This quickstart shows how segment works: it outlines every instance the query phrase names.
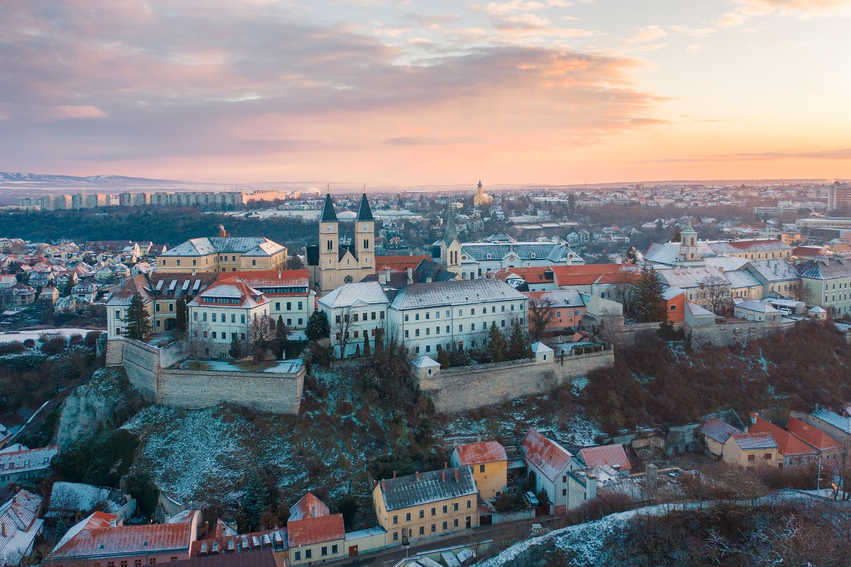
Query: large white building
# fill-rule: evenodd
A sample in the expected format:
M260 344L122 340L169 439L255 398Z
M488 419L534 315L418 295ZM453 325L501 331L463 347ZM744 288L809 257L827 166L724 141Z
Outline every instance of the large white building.
M370 282L348 283L338 287L318 300L318 308L326 315L330 330L330 339L336 356L342 358L348 357L364 350L364 337L368 337L371 348L377 339L383 340L386 329L388 300L380 284L376 281Z
M189 337L191 342L198 345L199 351L194 354L208 358L227 358L233 339L243 343L250 340L251 325L254 320L261 320L270 314L270 301L259 291L252 288L239 278L224 278L216 281L199 294L188 304L189 318Z
M514 322L518 321L525 331L527 323L526 306L527 298L502 280L494 279L478 279L412 284L400 291L389 306L387 331L388 339L394 339L405 344L409 351L418 354L436 353L440 349L466 349L479 347L486 343L489 331L492 324L508 335Z

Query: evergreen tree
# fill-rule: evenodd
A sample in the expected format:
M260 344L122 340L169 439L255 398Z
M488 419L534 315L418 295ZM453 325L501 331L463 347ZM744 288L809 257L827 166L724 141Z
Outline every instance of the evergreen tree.
M364 333L364 337L363 354L366 358L367 357L371 356L371 348L368 335L366 331Z
M261 513L267 508L269 497L267 488L262 482L258 474L253 471L249 477L243 495L241 506L243 512L250 531L256 530L259 525L260 517Z
M176 329L180 332L185 332L187 328L187 310L186 303L184 298L179 298L176 302Z
M236 360L240 359L242 356L242 346L237 338L237 334L233 334L229 352L230 357Z
M306 335L309 340L314 341L329 337L330 333L330 326L326 315L324 312L317 310L310 316L306 330Z
M286 337L287 332L282 316L279 315L275 327L275 333L277 338Z
M63 298L71 295L74 284L73 280L70 276L60 289L60 294Z
M450 360L449 353L445 349L441 349L438 353L437 360L440 364L442 370L450 367Z
M150 316L145 308L140 295L137 293L132 296L125 321L127 324L127 336L132 339L144 340L150 335L151 329Z
M664 308L663 289L662 281L652 267L648 269L644 269L635 287L635 295L634 310L636 318L639 322L651 322L663 320L665 316Z
M491 362L501 362L506 360L507 348L506 339L494 322L493 322L491 326L489 334L488 352Z
M509 346L509 358L514 360L528 357L528 349L524 332L519 321L515 321L512 327L512 329Z

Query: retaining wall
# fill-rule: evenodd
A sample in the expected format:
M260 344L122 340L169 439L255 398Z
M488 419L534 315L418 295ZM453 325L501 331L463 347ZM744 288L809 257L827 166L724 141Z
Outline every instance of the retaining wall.
M566 384L573 378L582 376L598 368L611 367L614 363L614 351L610 349L605 351L565 357L562 365L557 361L538 362L529 360L439 370L430 375L420 375L420 389L431 397L437 411L441 413L457 413L481 407L503 403L519 397L546 393Z
M169 406L190 409L210 407L223 403L231 403L262 411L286 414L298 414L302 396L305 370L302 366L296 373L283 373L176 369L171 366L185 358L186 352L184 346L178 342L159 348L136 340L118 339L109 342L108 352L112 350L114 362L119 353L130 383L149 401Z
M730 346L765 337L775 333L787 330L794 326L794 322L757 322L741 320L742 321L729 321L719 324L702 327L689 328L686 333L691 335L691 344L693 348Z

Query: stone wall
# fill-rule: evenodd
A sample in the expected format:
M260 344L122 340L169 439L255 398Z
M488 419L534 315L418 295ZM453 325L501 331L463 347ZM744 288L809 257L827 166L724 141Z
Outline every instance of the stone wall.
M190 409L197 409L214 406L223 402L236 404L262 411L286 414L298 414L302 395L304 372L303 367L298 374L281 374L258 372L200 371L168 369L163 370L159 395L159 402L164 405Z
M121 353L122 362L130 382L148 401L174 407L197 409L214 406L220 403L233 403L261 411L288 414L298 414L302 396L305 371L303 366L295 373L250 372L205 370L181 370L173 368L174 364L185 358L185 348L178 342L159 348L136 340L119 339L110 341L113 353Z
M794 322L783 322L779 323L767 322L757 322L739 320L703 327L687 328L686 333L690 338L692 348L730 346L765 337L775 333L787 330L794 326Z
M601 352L565 357L562 365L556 361L538 362L527 360L440 370L430 375L420 375L420 388L433 400L436 410L441 413L456 413L490 405L500 404L522 396L544 394L566 384L573 378L582 376L598 368L611 367L614 363L614 351L610 349Z

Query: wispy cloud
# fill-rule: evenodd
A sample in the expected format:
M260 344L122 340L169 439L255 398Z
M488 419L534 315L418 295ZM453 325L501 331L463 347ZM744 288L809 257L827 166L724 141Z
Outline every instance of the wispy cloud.
M851 0L733 0L734 7L722 15L718 20L718 24L725 27L735 27L743 24L751 18L765 16L778 12L792 14L802 17L811 17L817 15L824 15L851 6Z
M744 152L673 158L655 160L662 163L720 162L737 161L766 160L814 159L835 160L851 160L851 148L837 148L833 149L814 151L763 152Z

